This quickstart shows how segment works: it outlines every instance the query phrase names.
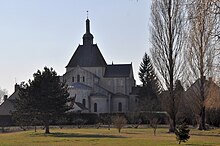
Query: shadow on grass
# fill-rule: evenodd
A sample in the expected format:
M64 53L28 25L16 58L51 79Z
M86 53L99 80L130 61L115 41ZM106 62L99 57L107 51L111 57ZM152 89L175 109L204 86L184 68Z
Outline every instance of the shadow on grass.
M144 133L136 132L123 132L126 134L142 134Z
M215 145L205 144L185 144L188 146L213 146Z
M31 136L47 136L56 137L71 138L77 138L75 137L80 138L125 138L127 137L121 136L108 135L96 134L88 134L72 133L62 133L58 132L56 133L45 134L43 133L32 133Z
M191 134L189 135L201 136L205 136L216 137L220 137L220 135L207 134Z

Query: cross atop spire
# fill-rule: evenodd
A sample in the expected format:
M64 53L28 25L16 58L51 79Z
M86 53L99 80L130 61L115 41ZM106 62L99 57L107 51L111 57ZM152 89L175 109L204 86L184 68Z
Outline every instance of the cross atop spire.
M88 10L86 11L87 13L87 20L88 18Z

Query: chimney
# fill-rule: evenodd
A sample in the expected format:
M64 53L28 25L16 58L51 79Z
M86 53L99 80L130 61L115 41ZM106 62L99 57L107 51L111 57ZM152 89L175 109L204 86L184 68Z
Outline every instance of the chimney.
M8 96L9 95L4 95L4 102L7 100Z
M19 87L19 86L16 82L15 87L15 92L18 91Z

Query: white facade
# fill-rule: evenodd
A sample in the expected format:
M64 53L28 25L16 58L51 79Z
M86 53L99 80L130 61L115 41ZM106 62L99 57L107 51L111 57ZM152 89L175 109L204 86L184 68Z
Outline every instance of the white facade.
M137 104L131 102L135 97L131 95L132 89L135 85L135 81L133 75L132 64L114 64L108 65L105 61L97 45L93 43L93 36L90 32L90 22L87 18L86 23L86 32L83 37L83 45L79 45L66 67L66 73L60 79L67 84L69 88L69 92L71 97L75 97L75 102L83 104L82 112L86 110L87 112L96 113L109 113L122 112L124 113L130 111ZM77 106L77 111L79 110Z

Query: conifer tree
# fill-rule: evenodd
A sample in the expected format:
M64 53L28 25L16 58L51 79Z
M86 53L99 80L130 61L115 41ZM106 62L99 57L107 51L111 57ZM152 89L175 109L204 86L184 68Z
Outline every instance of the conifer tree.
M188 126L187 127L185 123L176 128L175 133L177 141L179 141L179 144L181 144L181 142L185 142L190 138L189 133L190 129L189 131Z
M16 120L22 124L22 120L18 120L21 119L26 118L25 122L29 122L25 124L33 124L34 121L38 121L38 122L43 124L45 128L45 133L50 133L49 130L49 126L53 120L54 121L55 121L63 115L64 115L66 111L70 108L67 104L69 95L67 91L67 86L60 82L59 78L56 73L52 68L50 69L46 67L45 67L43 71L42 72L38 70L33 76L35 78L27 83L22 83L20 86L19 93L19 97L20 98L16 99L15 106L16 111L13 114Z
M142 88L139 95L140 96L141 104L143 104L142 108L143 107L149 107L150 109L146 109L148 110L152 110L152 108L155 110L156 110L155 107L157 105L157 110L158 108L158 95L161 91L161 85L155 72L153 65L152 65L150 57L149 57L146 52L140 65L139 72L139 77L142 83ZM148 102L151 106L151 108L148 106L150 105L146 105ZM154 107L152 107L153 105Z

